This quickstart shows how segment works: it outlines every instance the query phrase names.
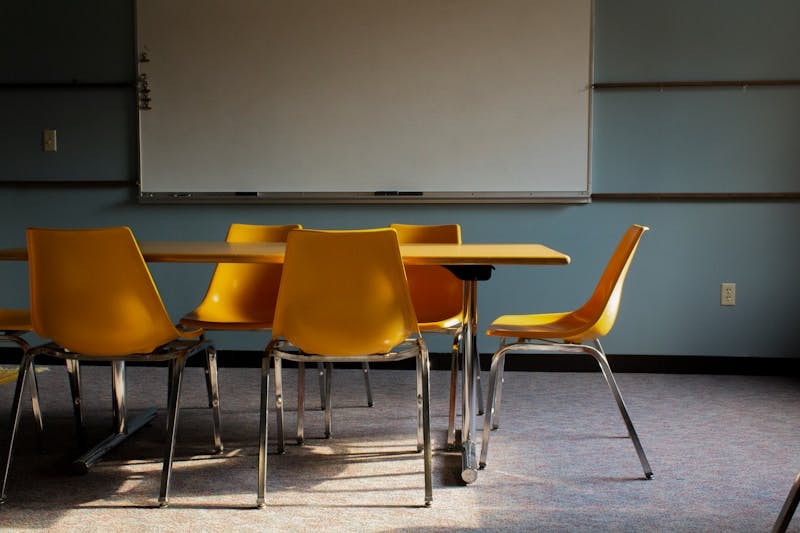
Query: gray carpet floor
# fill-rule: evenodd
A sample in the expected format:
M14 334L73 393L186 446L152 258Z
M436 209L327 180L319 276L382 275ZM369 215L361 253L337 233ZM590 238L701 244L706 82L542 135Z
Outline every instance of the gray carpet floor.
M499 430L493 434L487 468L468 487L459 482L460 456L446 447L448 372L432 372L434 463L434 501L431 508L423 508L423 461L415 451L415 402L413 370L372 370L376 406L367 408L360 372L338 368L334 375L334 438L322 439L323 424L314 370L307 371L306 445L294 444L296 369L286 369L288 451L283 455L275 455L274 416L270 420L270 451L266 509L256 509L259 371L254 368L220 368L225 453L211 456L211 419L200 368L187 369L169 509L156 508L163 448L166 368L128 367L128 400L131 413L153 405L162 409L156 419L83 475L70 474L68 464L77 452L66 374L62 366L52 366L39 375L46 428L44 450L39 449L29 404L26 409L10 478L7 503L0 508L0 529L8 531L444 531L603 531L768 532L800 467L800 439L796 438L800 411L800 381L796 377L618 374L618 381L656 476L645 481L633 447L606 384L599 373L507 372ZM109 368L84 366L84 402L91 438L100 440L110 427ZM14 385L0 386L0 416L7 420ZM800 531L800 516L791 523L790 531ZM3 431L0 444L5 451L8 437Z

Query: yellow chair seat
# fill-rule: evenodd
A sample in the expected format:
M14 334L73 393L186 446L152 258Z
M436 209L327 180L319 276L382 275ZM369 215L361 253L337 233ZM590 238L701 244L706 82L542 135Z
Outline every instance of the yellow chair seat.
M575 313L563 312L561 313L527 314L521 315L503 315L494 320L488 327L486 333L491 336L544 339L563 339L572 342L580 342L591 339L592 323Z

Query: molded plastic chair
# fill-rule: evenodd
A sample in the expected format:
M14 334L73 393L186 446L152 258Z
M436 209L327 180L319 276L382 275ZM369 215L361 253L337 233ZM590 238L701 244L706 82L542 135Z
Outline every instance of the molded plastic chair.
M179 322L182 328L201 328L205 331L271 331L275 305L282 269L281 264L234 263L218 263L215 269L205 295L198 307L182 317ZM257 225L234 223L229 226L225 242L285 242L289 230L301 228L301 225ZM211 381L211 373L207 371L206 376L210 399L210 403L219 402L219 398L213 398L210 390L216 386ZM209 351L216 357L216 349L210 345Z
M428 349L419 331L409 292L395 230L384 228L369 230L332 231L294 230L288 236L284 267L275 315L272 340L265 350L262 362L258 504L262 508L265 503L269 368L270 358L274 358L276 395L278 452L284 453L282 359L300 362L360 362L400 360L415 357L417 364L417 398L418 414L417 451L424 450L425 504L432 502L429 366ZM328 385L326 397L326 426L329 433L331 424L330 389Z
M216 267L205 296L198 307L181 318L180 324L185 327L199 327L206 331L269 331L272 327L276 300L282 272L282 264L232 263L220 263ZM225 242L285 242L289 231L302 228L300 224L280 225L256 225L236 223L230 225ZM368 400L368 404L372 406L371 393L368 377L365 373ZM320 384L321 406L324 402L324 384L321 371ZM304 391L298 389L298 396L303 395ZM302 439L302 429L300 429L298 439ZM297 422L302 425L302 414Z
M275 305L283 266L278 264L237 263L221 263L216 266L205 296L197 308L180 318L180 325L208 330L271 330L273 321ZM225 242L284 242L290 230L302 228L299 224L287 225L255 225L234 223L230 225Z
M179 403L183 371L187 358L197 353L205 352L209 360L213 355L207 351L209 344L199 339L203 330L178 331L170 319L132 233L128 227L73 230L31 229L27 230L32 322L35 331L39 336L51 339L50 343L31 349L22 359L12 411L12 426L6 472L9 467L20 414L20 390L31 369L34 358L41 354L62 358L70 362L82 360L108 361L122 370L125 361L153 362L169 361L169 392L166 443L158 504L167 506L176 434ZM115 382L115 414L124 408L124 383ZM214 433L216 450L220 451L222 447L219 435L219 404L214 407ZM216 363L206 360L216 383ZM124 426L119 433L126 434Z
M594 357L599 365L615 399L637 453L646 478L652 478L652 471L625 405L599 340L612 329L619 310L624 281L638 244L647 227L632 225L625 233L613 254L589 300L579 309L569 312L523 315L506 315L498 318L487 328L487 335L502 337L501 345L492 359L487 412L484 420L480 467L485 468L491 429L496 429L497 409L499 405L504 361L507 354L522 352L529 354L555 353L584 354Z
M464 299L463 282L445 267L434 265L406 265L406 272L410 291L421 333L447 334L453 336L449 406L448 435L448 446L455 445L455 420L457 377L462 338ZM401 244L432 243L461 244L461 229L459 224L432 225L390 224L398 232L398 239ZM480 369L476 368L476 386L480 387ZM478 398L482 396L478 387Z

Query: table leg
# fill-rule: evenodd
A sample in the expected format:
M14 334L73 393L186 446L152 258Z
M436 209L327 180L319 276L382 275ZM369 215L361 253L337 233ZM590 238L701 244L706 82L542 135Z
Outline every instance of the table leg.
M477 480L478 470L476 447L473 437L475 432L476 410L475 369L479 362L476 345L477 325L477 279L464 280L464 329L463 333L464 355L462 378L463 421L462 426L462 466L461 479L469 485Z

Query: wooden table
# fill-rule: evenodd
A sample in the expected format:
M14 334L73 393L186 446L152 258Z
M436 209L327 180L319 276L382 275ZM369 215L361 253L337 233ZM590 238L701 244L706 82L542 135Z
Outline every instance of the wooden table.
M474 434L477 400L475 388L475 377L479 369L479 353L476 347L477 327L477 282L490 279L494 265L566 265L571 260L567 255L540 244L469 244L402 244L400 249L404 262L410 265L439 265L447 267L464 282L464 309L462 403L462 430L461 435L462 457L461 479L467 484L477 480L478 464ZM140 246L144 259L149 262L194 263L228 263L241 262L264 263L283 263L285 243L230 243L218 241L140 241ZM25 248L0 249L0 260L27 260L27 252Z

